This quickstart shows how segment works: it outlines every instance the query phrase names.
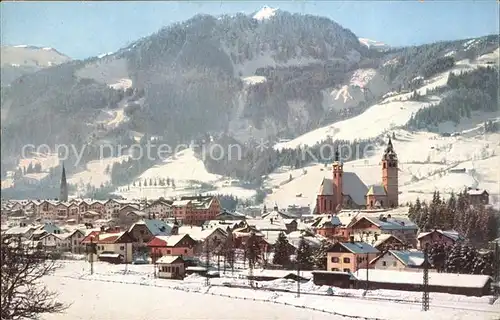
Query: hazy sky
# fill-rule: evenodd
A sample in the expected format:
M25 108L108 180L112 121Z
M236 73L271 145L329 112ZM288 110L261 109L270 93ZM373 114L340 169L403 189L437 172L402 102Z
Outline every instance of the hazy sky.
M491 0L465 1L459 0L437 1L433 0L379 1L295 1L278 2L242 1L184 2L61 2L1 2L1 43L7 45L16 45L25 44L49 47L53 47L73 58L84 58L108 52L112 52L141 37L146 36L171 23L188 19L198 13L213 14L234 13L238 12L251 13L266 5L288 11L326 16L352 31L360 37L381 41L394 46L399 46L425 43L442 40L460 39L498 33L499 29L499 2Z

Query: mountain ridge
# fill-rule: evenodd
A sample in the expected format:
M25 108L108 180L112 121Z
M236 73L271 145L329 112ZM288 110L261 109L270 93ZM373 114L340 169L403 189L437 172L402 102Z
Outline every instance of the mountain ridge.
M250 147L261 138L272 143L282 139L292 139L317 128L344 120L361 114L393 93L397 97L420 88L435 75L450 70L457 62L467 58L474 59L499 47L493 35L470 40L461 40L404 48L390 48L386 50L372 50L361 43L355 34L327 18L296 14L278 10L271 19L255 20L252 15L216 16L200 15L164 28L108 55L73 61L22 76L21 81L2 91L2 110L9 109L8 116L2 122L2 163L17 167L20 145L65 143L96 148L102 143L127 144L152 138L173 145L199 139L206 135L227 137ZM130 182L157 161L117 166L113 177L120 177L114 184ZM252 159L261 162L244 164L253 177L247 179L257 179L266 164L255 154ZM205 163L217 174L225 175L223 166ZM67 168L69 176L84 168ZM82 165L96 158L89 154Z

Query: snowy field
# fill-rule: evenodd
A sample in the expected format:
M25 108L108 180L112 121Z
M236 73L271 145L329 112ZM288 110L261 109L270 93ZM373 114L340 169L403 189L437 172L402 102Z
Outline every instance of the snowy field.
M326 296L327 286L315 286L311 281L301 285L301 296L297 297L294 292L275 292L245 288L234 288L223 286L223 283L248 286L247 281L228 277L210 280L210 287L205 286L205 279L198 276L191 276L182 281L154 279L152 265L129 265L126 270L124 265L112 265L104 263L95 263L93 276L89 271L89 264L82 261L66 261L63 268L57 271L55 275L46 277L44 281L50 289L59 291L61 301L72 304L64 314L43 316L45 320L72 319L150 319L154 317L164 319L306 319L334 319L360 317L371 319L455 319L498 319L500 308L499 302L491 306L488 302L490 297L469 297L454 295L431 293L430 311L423 313L420 305L421 293L397 291L379 290L369 291L366 297L362 297L363 290L333 288L335 296ZM267 288L296 290L296 283L290 280L277 280L270 282L259 282L258 286Z
M160 164L146 170L136 181L135 185L124 186L120 187L116 193L128 199L141 198L145 198L152 199L162 197L177 197L198 194L202 183L212 186L213 190L201 193L206 194L231 194L243 199L249 198L255 195L255 191L242 188L237 186L231 185L230 180L220 175L209 173L205 167L202 159L197 158L193 149L188 148L178 152L172 157L165 160ZM171 186L139 186L138 182L147 179L158 179L161 178L169 178L175 180L175 189ZM236 184L239 181L235 180Z

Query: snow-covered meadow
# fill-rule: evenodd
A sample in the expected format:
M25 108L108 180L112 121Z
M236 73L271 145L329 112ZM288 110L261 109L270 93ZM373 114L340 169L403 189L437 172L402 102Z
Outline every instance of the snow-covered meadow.
M425 313L421 311L421 292L411 292L380 290L369 291L363 298L363 290L333 288L334 296L326 295L328 287L314 285L311 281L301 285L301 296L296 297L296 282L289 280L279 280L257 283L260 288L286 289L292 292L284 292L249 289L247 280L228 277L210 279L210 286L205 286L205 278L193 275L182 281L153 278L153 265L112 265L98 262L94 264L94 274L90 275L90 265L82 261L65 261L62 268L53 275L45 277L44 282L50 289L59 291L61 301L72 304L64 314L44 315L43 319L149 319L154 316L164 319L278 319L339 319L343 317L361 317L371 319L417 319L421 318L440 319L495 319L500 311L500 304L489 305L489 297L469 297L454 295L431 293L430 311ZM244 286L248 288L227 287L227 284Z

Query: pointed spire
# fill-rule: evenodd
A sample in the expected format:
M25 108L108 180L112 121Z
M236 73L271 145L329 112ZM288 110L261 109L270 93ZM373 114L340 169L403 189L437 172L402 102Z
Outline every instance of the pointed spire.
M335 162L339 162L340 160L340 148L339 146L335 152Z
M63 161L62 172L60 187L60 196L59 200L63 202L67 202L68 200L68 191L66 177L64 162Z

